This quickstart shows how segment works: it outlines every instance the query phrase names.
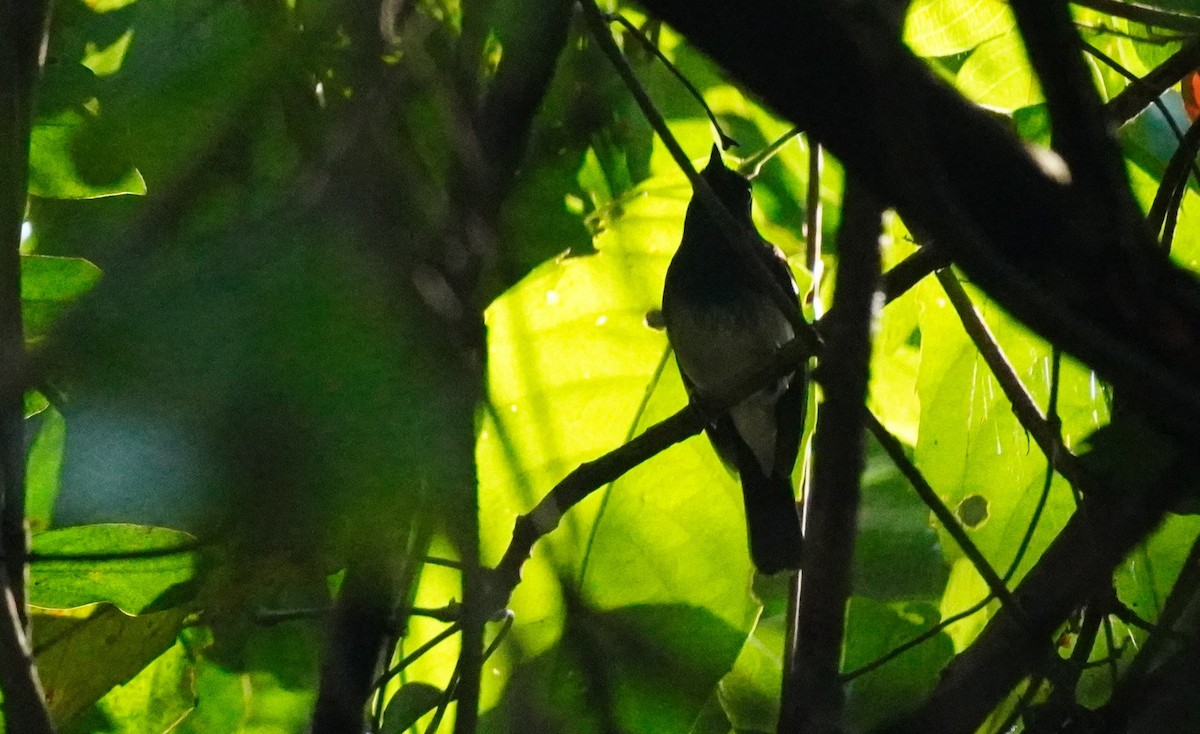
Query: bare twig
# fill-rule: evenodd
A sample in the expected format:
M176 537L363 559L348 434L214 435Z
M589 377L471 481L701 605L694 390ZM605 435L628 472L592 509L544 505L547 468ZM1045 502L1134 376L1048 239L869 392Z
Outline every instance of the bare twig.
M631 35L641 42L680 82L696 100L706 114L718 137L722 151L740 144L727 134L701 93L689 79L669 60L656 43L650 39L627 18L619 13L605 13L604 17L625 27Z

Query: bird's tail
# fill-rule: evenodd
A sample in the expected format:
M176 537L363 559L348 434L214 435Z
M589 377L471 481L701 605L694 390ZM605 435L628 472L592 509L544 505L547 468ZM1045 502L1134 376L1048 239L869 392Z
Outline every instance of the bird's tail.
M758 472L744 472L741 478L746 512L750 551L753 562L760 572L770 574L786 569L799 569L803 550L800 519L790 481L785 477L767 477Z

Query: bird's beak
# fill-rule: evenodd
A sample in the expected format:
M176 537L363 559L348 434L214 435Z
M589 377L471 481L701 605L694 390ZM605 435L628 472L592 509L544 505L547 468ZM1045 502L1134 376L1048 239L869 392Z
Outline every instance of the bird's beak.
M724 168L720 150L718 146L715 143L712 147L710 158L708 165L709 168Z

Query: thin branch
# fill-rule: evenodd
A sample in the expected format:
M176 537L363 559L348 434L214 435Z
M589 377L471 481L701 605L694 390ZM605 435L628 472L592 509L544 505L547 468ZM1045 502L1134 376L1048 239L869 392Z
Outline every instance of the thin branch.
M1117 125L1121 125L1134 117L1154 100L1192 71L1200 67L1200 39L1190 41L1136 83L1131 84L1108 101L1106 107L1110 117Z
M1003 580L967 535L950 509L941 501L936 492L907 456L900 441L886 429L876 416L868 412L866 419L866 425L896 466L911 484L922 501L927 505L944 528L951 536L988 587L992 595L1001 600L1003 605L1012 609L1018 614L1015 600Z
M461 630L461 625L456 621L421 645L415 650L387 670L370 685L372 690L379 691L414 662L426 654L435 647Z
M1191 34L1200 33L1200 16L1124 0L1072 0L1072 4L1092 9L1099 12L1144 24Z
M1057 471L1073 485L1085 490L1089 485L1090 480L1075 456L1063 445L1056 429L1045 417L1025 387L988 327L980 316L957 278L947 270L937 272L937 277L959 317L966 331L1012 406L1013 412L1024 429L1030 434Z
M1141 85L1143 81L1115 60L1094 46L1086 42L1081 42L1083 50L1131 82L1132 85ZM1174 117L1167 108L1161 97L1161 93L1151 100L1151 104L1156 108L1181 146L1184 141L1184 133L1179 126ZM1197 184L1200 184L1200 172L1192 161L1191 171L1196 180Z
M763 166L779 152L782 148L803 131L799 126L794 126L764 148L744 160L737 170L752 180L758 176Z
M837 240L839 256L835 287L836 301L826 321L827 341L817 370L825 395L822 420L817 423L813 441L812 480L804 503L805 563L800 579L795 660L788 668L793 677L783 680L780 732L804 731L819 732L840 731L843 696L838 676L844 628L845 608L851 589L851 568L856 532L861 476L865 458L865 437L863 425L871 348L871 332L880 273L879 240L883 207L856 178L850 177L845 188L842 218Z
M915 637L891 650L884 655L851 671L842 674L841 678L842 682L848 682L867 674L885 665L899 656L933 638L952 625L975 614L987 606L995 597L990 594L964 610L944 619Z
M1133 486L1121 486L1097 495L1084 495L1082 504L1012 594L1022 613L1018 617L1008 605L1000 609L969 648L959 655L947 668L930 698L916 711L885 729L889 732L923 732L927 734L947 734L975 730L1029 671L1035 668L1051 648L1056 631L1072 611L1110 584L1115 567L1159 522L1164 511L1187 486L1196 460L1182 457L1164 472L1159 483L1144 492Z
M689 159L671 133L664 119L635 75L613 40L604 15L595 4L594 0L578 0L595 40L613 65L638 104L647 120L693 187L694 195L707 210L722 235L720 241L735 249L739 255L735 260L738 266L748 269L756 282L769 284L768 293L789 320L796 333L809 340L811 351L815 351L817 343L815 331L795 311L792 295L786 293L754 250L757 245L757 236L738 223L716 196L707 182L695 170Z
M1146 218L1151 228L1156 231L1161 230L1171 210L1177 210L1185 189L1189 168L1193 166L1200 146L1200 120L1190 126L1183 139L1171 157L1163 174L1161 183Z
M490 585L492 609L501 609L507 606L509 597L520 580L521 570L536 541L557 527L565 513L600 487L612 482L639 464L669 447L701 431L705 423L703 416L726 410L770 382L790 373L811 354L803 339L797 337L781 347L767 363L745 371L725 385L647 429L631 441L594 460L581 464L555 485L529 513L518 517L509 546L491 574Z
M607 20L618 23L627 29L629 33L641 42L681 83L699 104L705 113L718 136L721 149L726 150L740 144L726 133L701 93L689 79L669 60L656 43L651 40L627 18L619 13L601 13Z

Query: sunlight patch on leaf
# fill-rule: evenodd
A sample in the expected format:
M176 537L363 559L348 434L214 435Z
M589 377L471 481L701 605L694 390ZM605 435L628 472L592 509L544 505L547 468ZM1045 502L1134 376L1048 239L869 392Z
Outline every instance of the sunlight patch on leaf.
M63 609L99 602L109 602L129 613L135 614L185 601L172 596L197 577L201 562L193 536L176 530L125 524L98 524L52 530L33 536L31 550L36 557L31 564L30 603L35 606ZM69 556L80 558L56 560L52 556ZM123 554L127 557L100 558Z
M90 262L81 258L53 257L38 255L21 255L21 295L25 337L27 341L36 341L45 336L54 320L65 307L89 291L100 280L101 270Z
M1012 30L1015 26L1015 19L1007 4L998 0L916 0L909 8L904 27L904 41L918 56L929 57L947 56L974 49L982 43Z
M189 611L181 608L131 617L109 604L99 604L62 613L34 609L34 650L51 717L60 726L85 710L115 686L130 680L173 644Z
M1036 78L1026 56L1020 36L1013 31L985 42L976 49L962 66L956 78L956 86L966 97L983 106L1005 112L1009 112L1042 102L1044 98Z
M89 115L79 109L66 109L49 118L36 119L31 131L28 192L36 196L61 199L92 199L125 194L142 195L146 193L146 184L139 171L128 161L115 154L112 145Z

